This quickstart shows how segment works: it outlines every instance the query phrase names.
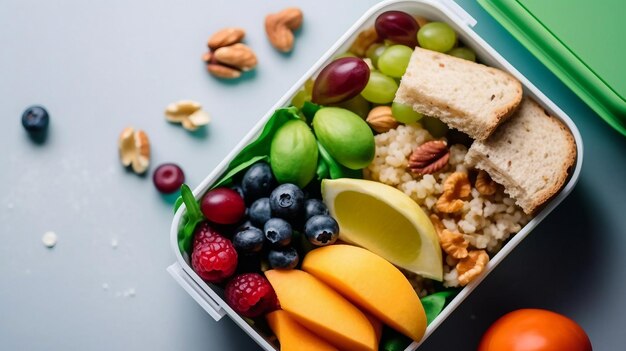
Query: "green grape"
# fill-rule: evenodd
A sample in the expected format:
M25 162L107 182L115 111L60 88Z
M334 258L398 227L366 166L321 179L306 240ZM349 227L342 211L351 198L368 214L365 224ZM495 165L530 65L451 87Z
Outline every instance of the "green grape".
M418 42L421 47L427 49L440 52L448 52L453 48L456 42L456 34L452 28L447 24L443 22L430 22L419 29L417 36Z
M366 57L370 59L375 68L378 64L379 57L383 54L387 47L385 45L378 43L374 44L373 44L367 49L366 53Z
M460 58L471 61L476 61L476 54L470 49L466 47L456 47L458 48L454 48L448 52L447 53L447 54Z
M398 78L403 76L409 63L413 50L407 46L401 45L394 45L387 48L378 60L378 67L381 72L391 77Z
M305 101L310 101L311 99L311 94L306 92L305 90L299 90L294 96L291 101L292 105L299 109L302 109L303 105L304 105Z
M408 123L413 123L419 121L423 116L421 113L414 111L411 106L395 102L391 106L393 117L399 122L407 124Z
M422 125L433 137L438 138L442 137L446 135L448 131L447 125L438 119L433 117L425 116L420 120Z
M355 96L355 97L343 102L331 105L332 106L340 107L351 111L365 119L371 109L371 104L360 95Z
M368 101L379 104L386 104L392 102L398 89L398 85L394 79L379 72L373 71L370 75L368 82L364 89L362 90L361 95Z
M307 80L304 85L304 90L307 94L311 95L313 90L314 83L315 81L311 78Z

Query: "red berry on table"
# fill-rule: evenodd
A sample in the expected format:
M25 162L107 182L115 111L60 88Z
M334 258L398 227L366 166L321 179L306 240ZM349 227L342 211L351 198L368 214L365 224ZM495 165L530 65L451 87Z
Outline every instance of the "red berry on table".
M227 284L225 289L226 301L235 311L245 317L253 318L272 311L279 307L276 295L268 280L264 277L257 273L248 273L236 276Z
M181 168L175 164L171 163L165 163L156 168L153 174L153 180L154 184L158 191L162 193L168 194L178 191L185 180L185 176Z
M233 224L239 222L245 213L245 204L243 199L236 191L229 188L216 188L206 193L201 202L201 211L209 221L220 224Z
M217 283L221 282L232 275L236 270L238 259L237 253L230 240L217 233L205 222L199 225L195 233L194 243L191 258L192 267L197 274L204 280L208 282Z

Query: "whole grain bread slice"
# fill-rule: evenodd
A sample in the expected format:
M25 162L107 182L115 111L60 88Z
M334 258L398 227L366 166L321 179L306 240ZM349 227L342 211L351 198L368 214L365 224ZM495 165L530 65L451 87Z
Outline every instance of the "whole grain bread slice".
M451 127L464 132L474 139L485 140L505 118L512 114L521 101L522 95L522 84L511 75L498 69L448 55L416 47L411 57L410 62L395 97L396 102L409 105L416 111L439 119Z
M504 186L505 190L526 213L530 214L559 191L567 179L569 170L574 163L576 156L576 144L570 131L558 120L550 115L540 106L530 98L524 98L515 114L497 128L495 132L485 141L474 141L466 155L465 162L486 171L494 181Z

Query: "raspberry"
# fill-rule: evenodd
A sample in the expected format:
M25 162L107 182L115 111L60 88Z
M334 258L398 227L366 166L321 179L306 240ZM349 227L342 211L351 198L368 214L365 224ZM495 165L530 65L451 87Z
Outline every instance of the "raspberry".
M225 289L226 301L235 311L245 317L252 318L257 317L263 314L279 308L277 297L272 287L267 279L257 273L247 273L241 275L235 276L227 285Z
M210 226L208 222L204 221L197 225L194 234L193 248L195 248L198 244L203 243L210 242L211 237L216 235L220 235L220 233Z
M211 228L207 223L202 223L196 231L191 259L192 267L199 276L206 281L214 283L219 283L233 274L236 270L238 259L237 253L230 240L222 236Z

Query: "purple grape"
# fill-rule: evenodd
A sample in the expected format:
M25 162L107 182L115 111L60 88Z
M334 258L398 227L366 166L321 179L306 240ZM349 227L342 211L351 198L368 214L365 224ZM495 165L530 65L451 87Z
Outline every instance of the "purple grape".
M362 59L354 57L344 57L333 61L323 68L315 81L312 92L312 102L323 105L343 102L358 95L365 87L369 79L370 70L366 63Z
M412 48L418 45L417 40L417 33L419 29L419 26L415 19L410 15L404 12L398 11L387 11L378 16L375 22L375 28L379 38L388 39L396 43L408 46Z

